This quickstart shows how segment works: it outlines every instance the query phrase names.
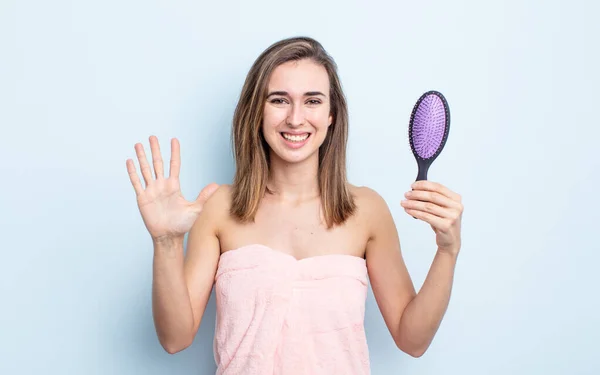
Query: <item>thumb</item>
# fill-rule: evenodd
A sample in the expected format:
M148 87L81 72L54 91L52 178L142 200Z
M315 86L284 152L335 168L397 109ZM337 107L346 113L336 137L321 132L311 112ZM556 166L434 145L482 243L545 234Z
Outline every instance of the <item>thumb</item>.
M200 209L210 197L219 187L219 185L215 183L211 183L203 188L201 192L199 194L195 202L195 204L199 206Z

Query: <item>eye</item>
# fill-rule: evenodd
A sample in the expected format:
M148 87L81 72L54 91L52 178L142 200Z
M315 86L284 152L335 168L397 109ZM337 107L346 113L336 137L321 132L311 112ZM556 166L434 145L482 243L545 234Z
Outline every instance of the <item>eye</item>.
M317 99L311 99L306 102L311 105L316 105L321 104L321 101Z
M275 98L271 100L270 99L270 103L275 104L285 104L288 102L283 98Z

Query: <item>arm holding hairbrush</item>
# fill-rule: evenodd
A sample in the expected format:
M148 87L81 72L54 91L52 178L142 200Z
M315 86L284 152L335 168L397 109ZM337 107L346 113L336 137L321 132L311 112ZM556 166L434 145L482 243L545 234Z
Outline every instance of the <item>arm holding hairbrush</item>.
M414 357L421 357L430 345L438 329L449 304L454 275L454 271L461 244L460 237L460 227L463 208L460 196L439 184L424 180L413 184L413 190L402 204L407 213L430 224L436 234L437 252L422 288L416 293L401 254L399 239L395 225L385 202L380 198L373 202L378 219L373 219L372 237L367 246L367 263L371 282L375 298L388 328L398 348Z

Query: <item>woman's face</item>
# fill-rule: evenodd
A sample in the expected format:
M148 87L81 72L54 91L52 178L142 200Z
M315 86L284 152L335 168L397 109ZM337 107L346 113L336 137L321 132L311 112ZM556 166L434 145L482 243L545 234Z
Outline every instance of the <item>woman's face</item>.
M284 161L294 163L300 162L312 156L318 156L318 150L326 137L328 128L333 120L330 112L329 79L326 69L310 60L306 59L298 61L291 61L278 66L273 72L269 81L262 126L262 130L266 141L271 149L271 158L278 157Z

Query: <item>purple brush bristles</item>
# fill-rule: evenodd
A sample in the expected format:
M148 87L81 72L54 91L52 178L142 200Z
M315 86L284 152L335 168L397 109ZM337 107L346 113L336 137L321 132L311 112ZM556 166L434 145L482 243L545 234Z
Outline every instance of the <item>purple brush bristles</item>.
M413 121L412 134L412 139L415 151L422 159L427 159L433 156L439 148L444 137L446 125L446 113L443 102L438 95L429 94L422 100L417 108Z

